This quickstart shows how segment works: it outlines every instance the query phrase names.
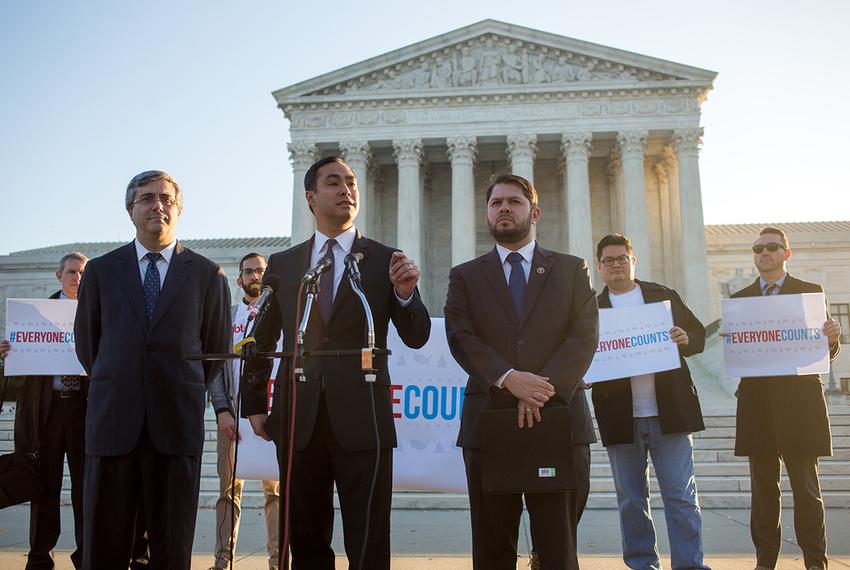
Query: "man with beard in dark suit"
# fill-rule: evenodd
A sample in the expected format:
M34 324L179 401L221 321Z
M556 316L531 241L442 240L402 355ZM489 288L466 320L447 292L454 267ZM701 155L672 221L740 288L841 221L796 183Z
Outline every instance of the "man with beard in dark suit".
M69 555L75 568L82 567L83 545L83 483L85 456L85 420L88 379L83 376L34 376L25 378L17 404L15 419L15 448L17 452L38 453L38 476L42 492L30 505L30 549L27 559L26 570L54 569L53 550L60 536L60 503L65 457L69 468L76 549ZM76 299L80 282L88 260L82 253L74 252L61 257L56 275L62 289L51 295L50 299ZM0 342L0 357L11 350L7 339Z
M88 407L86 418L85 530L84 569L127 567L130 559L137 513L142 502L152 568L189 569L196 518L201 460L205 435L204 416L207 386L221 367L221 362L188 361L186 354L227 352L230 346L229 291L226 277L218 265L179 244L174 235L183 204L179 185L164 171L146 171L134 177L127 186L124 203L137 232L134 241L89 262L81 285L75 327L77 354L90 379Z
M757 556L757 570L773 569L779 557L781 542L781 525L780 458L785 465L794 497L794 523L797 542L803 553L805 567L810 570L822 570L827 567L825 514L818 474L818 457L832 455L830 428L822 383L818 375L742 378L737 391L736 456L748 456L751 476L751 533ZM820 285L795 278L786 272L786 262L792 257L787 235L780 228L764 227L753 244L753 259L760 276L753 284L734 294L733 298L802 293L824 292ZM827 318L822 330L828 341L830 360L840 351L841 326L837 321Z
M336 566L331 541L333 530L333 489L335 483L340 500L345 548L351 568L388 569L390 562L390 522L393 450L396 440L386 355L375 357L373 366L378 372L372 388L368 390L359 355L307 358L304 382L297 382L291 490L292 557L295 568L331 570ZM359 206L359 191L353 171L338 157L326 157L313 164L305 176L306 198L316 221L317 230L309 240L270 257L265 273L281 280L269 310L255 334L258 351L271 351L282 331L286 349L291 349L301 317L296 314L299 283L306 271L328 257L332 267L320 276L318 298L310 319L304 344L305 350L358 350L365 346L365 318L363 308L351 288L344 259L350 253L358 257L363 288L374 315L376 347L385 349L389 320L393 322L405 345L418 349L428 341L431 320L416 288L420 275L419 268L405 254L363 236L353 225ZM271 414L267 415L267 385L272 361L256 360L247 362L244 373L243 410L257 434L282 446L279 429L284 381L292 374L290 363L279 368ZM369 492L375 476L374 493Z
M598 312L587 263L578 257L548 251L535 242L533 229L541 214L533 183L516 175L496 176L487 190L486 220L497 246L486 255L452 268L445 310L447 337L453 356L470 376L465 393L458 444L463 448L471 510L474 568L484 570L514 570L517 560L517 538L523 494L487 494L483 492L478 414L485 409L516 408L519 428L532 428L541 418L540 409L545 406L570 406L574 463L577 490L566 493L525 493L533 543L543 569L577 568L576 537L577 520L587 495L589 475L589 443L595 440L582 379L595 353L598 337ZM554 441L551 445L563 445L570 441L567 433L562 441Z

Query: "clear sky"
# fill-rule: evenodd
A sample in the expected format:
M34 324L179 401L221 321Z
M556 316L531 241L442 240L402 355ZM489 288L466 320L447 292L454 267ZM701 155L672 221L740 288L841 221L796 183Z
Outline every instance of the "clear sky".
M528 0L500 5L494 2L370 0L366 2L254 1L64 1L10 0L0 3L0 170L2 174L0 254L67 242L129 240L134 232L122 202L126 182L136 173L151 168L169 170L182 184L186 202L177 237L190 238L290 235L292 178L286 147L289 125L269 92L489 17L500 20L720 72L703 110L704 144L700 162L706 223L850 220L848 170L850 119L850 33L850 2L844 0L732 1L608 0L604 3L568 0Z

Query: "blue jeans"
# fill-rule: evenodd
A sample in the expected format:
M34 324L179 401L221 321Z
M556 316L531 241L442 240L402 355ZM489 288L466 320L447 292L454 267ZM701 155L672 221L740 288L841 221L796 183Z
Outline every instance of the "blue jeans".
M694 472L692 436L684 433L662 434L658 417L634 418L635 443L611 445L607 447L618 501L624 561L628 567L637 570L659 570L661 566L649 500L648 455L651 456L664 506L673 569L708 569L703 560L702 523Z

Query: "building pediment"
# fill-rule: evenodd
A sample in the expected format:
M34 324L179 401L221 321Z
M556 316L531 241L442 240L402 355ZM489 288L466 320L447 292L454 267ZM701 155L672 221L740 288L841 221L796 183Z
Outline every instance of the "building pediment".
M678 86L710 88L716 73L709 71L492 20L487 20L370 59L274 92L281 107L291 104L328 101L486 94L671 87Z

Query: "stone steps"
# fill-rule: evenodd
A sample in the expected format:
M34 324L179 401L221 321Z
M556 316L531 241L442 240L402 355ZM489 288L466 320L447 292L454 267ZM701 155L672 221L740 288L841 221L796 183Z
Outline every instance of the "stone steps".
M749 470L746 458L734 456L735 418L731 410L719 415L712 415L705 418L707 430L694 434L694 460L701 505L707 508L748 508L750 500ZM833 410L830 420L832 426L834 455L820 460L821 483L826 506L836 508L850 508L850 409ZM616 508L616 498L606 451L601 443L591 445L591 493L587 508ZM202 462L199 505L208 508L213 507L218 495L218 480L216 466L216 426L212 411L208 409L206 419L206 432ZM468 509L468 500L465 494L414 492L395 492L393 498L393 509ZM13 450L13 415L8 413L8 405L0 422L0 454ZM243 493L243 507L260 507L264 501L260 481L246 481ZM653 469L650 465L650 486L652 493L652 507L663 507ZM781 483L784 505L792 505L789 482L783 474ZM70 501L69 491L64 491L62 501ZM64 489L69 489L66 470Z

